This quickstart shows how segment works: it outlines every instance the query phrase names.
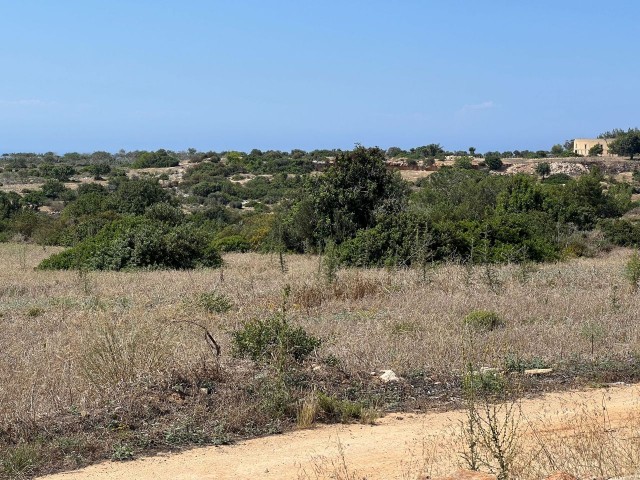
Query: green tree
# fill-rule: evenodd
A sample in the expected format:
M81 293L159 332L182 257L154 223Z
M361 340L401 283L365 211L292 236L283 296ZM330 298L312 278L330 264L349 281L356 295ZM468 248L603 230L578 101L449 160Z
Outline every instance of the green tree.
M499 152L489 152L485 154L485 163L490 170L498 170L502 168L503 164L501 157Z
M141 152L131 166L136 169L143 168L160 168L173 167L179 165L179 160L171 153L163 149L160 149L155 152Z
M549 163L547 162L540 162L542 163L538 163L535 169L536 173L540 175L543 179L551 173L551 168Z
M597 156L602 155L602 154L604 150L602 145L598 143L589 149L588 154L590 156Z
M397 157L406 154L406 152L402 149L398 147L389 147L386 152L387 157L390 158Z
M634 156L640 153L640 130L636 129L629 129L627 132L619 133L609 145L609 152L623 156L629 156L632 161Z
M462 169L472 169L473 167L472 161L470 157L466 156L463 156L456 158L454 162L454 167Z
M475 155L476 149L475 147L469 147L468 150L470 155L473 156Z
M170 201L170 195L159 185L157 181L144 179L140 180L136 179L123 179L118 182L116 190L113 194L108 196L106 202L111 209L120 213L129 214L140 215L144 213L147 207L157 203Z
M553 156L559 156L563 154L564 150L563 146L559 144L555 144L557 145L553 145L551 149L551 154L552 152Z
M373 226L376 222L376 216L380 214L394 214L400 212L405 207L409 192L407 184L401 178L398 173L387 170L385 162L385 152L378 148L366 148L358 145L353 151L338 154L334 164L326 172L323 176L310 178L303 190L301 198L293 207L291 215L283 221L288 232L285 241L289 246L300 250L304 242L314 248L329 239L339 244L355 235L358 230Z

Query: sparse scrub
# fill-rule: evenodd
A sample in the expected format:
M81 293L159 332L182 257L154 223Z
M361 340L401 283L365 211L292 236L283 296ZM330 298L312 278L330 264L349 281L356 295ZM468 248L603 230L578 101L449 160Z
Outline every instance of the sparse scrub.
M126 461L134 459L134 452L133 448L129 445L125 443L121 443L114 446L112 454L110 459L117 461Z
M308 334L302 327L293 327L284 313L278 313L265 318L249 320L242 328L232 333L232 354L239 357L246 357L258 362L274 360L282 362L289 358L298 362L302 361L321 345L321 339Z
M33 474L41 461L41 454L36 447L26 444L22 444L6 450L0 454L0 477L5 477L9 479L17 479L30 478Z
M629 283L631 290L635 292L638 288L638 284L640 281L640 256L636 250L629 259L625 265L624 273Z
M495 311L481 310L475 310L466 315L464 319L464 325L475 331L491 331L506 326L504 321Z
M225 313L233 308L233 302L226 295L215 292L205 292L197 295L197 303L200 308L209 313Z
M480 394L485 396L498 395L505 393L505 391L507 384L505 377L501 372L492 369L486 370L481 369L479 370L471 370L466 373L463 378L463 391L468 395Z
M375 409L366 407L362 402L356 402L345 399L339 399L333 396L318 392L317 399L318 409L327 421L338 421L343 423L347 423L356 420L368 424L373 424L378 415Z
M603 257L574 259L560 264L538 264L525 281L503 281L501 295L488 295L478 271L466 283L464 266L449 261L430 271L427 285L419 269L345 269L330 289L318 275L318 257L288 255L288 273L280 275L277 257L252 253L225 255L224 292L233 292L234 308L219 316L191 306L200 293L213 286L211 270L175 270L90 272L90 295L84 295L82 282L76 272L32 270L41 260L60 249L26 245L26 268L18 280L13 272L20 271L19 245L0 244L0 262L7 267L0 271L0 342L4 348L0 361L0 432L13 432L37 452L39 440L46 450L32 469L34 474L78 466L110 457L119 441L131 446L137 457L150 448L171 448L166 435L190 417L215 442L215 424L224 420L224 433L229 440L285 430L296 425L302 400L316 390L336 399L362 404L360 416L366 418L367 406L374 405L382 412L439 403L438 398L461 397L467 364L460 338L472 337L474 364L502 368L516 378L524 367L552 366L566 383L545 380L546 388L638 379L637 358L632 355L640 340L637 319L640 297L621 290L618 294L619 309L610 309L611 285L619 284L630 250L615 250ZM463 318L479 307L508 321L494 331L466 327ZM223 353L216 360L202 337L202 330L174 323L183 320L199 323L214 333ZM406 379L399 385L382 384L370 372L390 368ZM259 358L256 364L230 356L236 331L246 337L243 358ZM607 336L595 339L592 356L590 336L583 336L582 327L589 322L601 324ZM494 265L501 279L516 279L520 265ZM286 310L286 328L281 318L284 285L293 285ZM273 368L272 355L287 351L281 375ZM56 441L63 436L83 445L78 454ZM0 448L3 454L15 446L14 439L0 433ZM28 310L35 305L47 312L31 321L24 321ZM302 345L297 357L331 359L325 362L296 361L294 352ZM114 418L122 428L104 429ZM45 435L47 431L61 432L53 440ZM510 351L516 356L510 364L504 360ZM537 388L539 380L530 379L530 388ZM315 421L324 421L320 408ZM300 328L306 335L291 335ZM254 321L257 328L243 330ZM310 291L307 304L302 294Z

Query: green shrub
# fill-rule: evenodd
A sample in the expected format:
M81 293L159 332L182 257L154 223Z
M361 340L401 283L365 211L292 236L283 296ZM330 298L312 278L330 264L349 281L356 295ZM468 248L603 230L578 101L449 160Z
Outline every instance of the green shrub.
M318 407L327 421L336 422L347 423L351 421L363 419L369 412L361 402L354 402L347 399L342 400L332 396L319 392L317 398Z
M205 292L198 295L197 302L198 306L209 313L225 313L233 307L233 304L229 298L223 294L219 294L215 292Z
M465 326L477 331L491 331L504 326L504 321L495 311L477 310L471 312L465 316L464 321Z
M239 235L231 235L231 236L220 238L215 239L212 244L222 252L246 252L251 250L251 246L248 240L246 240L243 236Z
M301 327L294 327L290 325L284 314L276 314L266 318L249 320L240 330L232 332L232 356L249 358L257 362L268 362L269 360L291 358L298 362L302 361L317 348L321 345L321 340L309 334Z
M61 269L118 270L136 268L163 268L186 269L201 267L217 267L222 264L222 260L216 248L210 243L208 235L187 225L182 225L173 228L168 224L139 217L126 217L106 225L97 235L88 238L68 250L55 254L41 262L37 268L47 270Z
M25 444L21 444L11 448L7 448L4 452L0 453L0 478L27 478L31 477L41 461L41 453L33 446Z
M638 287L638 283L640 280L640 255L635 251L626 263L624 272L626 277L627 278L632 289L634 292Z
M468 170L473 169L473 165L472 160L470 157L466 156L463 156L456 158L454 162L454 167L460 169L464 169Z
M485 156L485 163L487 167L491 170L499 170L503 167L503 163L499 155L494 155L496 154L489 155L489 154Z
M471 395L479 393L492 395L503 393L506 387L506 381L503 374L497 371L491 370L481 371L471 371L466 373L463 378L463 389L467 395Z
M131 166L136 169L143 168L160 168L173 167L179 165L179 160L164 149L161 149L155 152L144 152L140 154Z
M115 461L125 461L132 460L134 456L134 452L131 446L127 444L123 443L119 443L113 447L112 456L111 454L111 459Z
M504 362L504 368L506 372L515 372L522 373L528 369L533 369L548 368L549 364L542 359L537 357L529 358L529 359L521 357L518 355L510 354L505 357Z

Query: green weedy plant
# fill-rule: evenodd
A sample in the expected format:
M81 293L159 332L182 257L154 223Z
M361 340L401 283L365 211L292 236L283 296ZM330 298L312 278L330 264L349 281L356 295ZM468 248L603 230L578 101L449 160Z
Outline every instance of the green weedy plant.
M268 317L249 320L242 328L232 333L232 356L249 358L256 362L267 362L274 359L279 363L284 362L288 359L292 359L297 362L301 362L317 348L322 344L321 339L308 334L302 327L295 327L290 324L285 313L281 312Z
M588 322L583 325L580 333L581 337L590 342L590 347L591 355L593 355L595 350L595 344L601 340L606 336L606 332L605 328L602 324L595 322Z
M342 423L347 423L354 420L358 420L364 423L373 424L378 416L376 409L368 408L361 402L354 402L347 399L342 400L330 395L319 392L316 397L318 410L325 416L327 420L334 421L338 421Z
M287 316L287 302L292 289L287 285L283 288L282 305L279 312L268 317L249 320L241 329L232 332L232 356L249 358L256 362L274 362L278 371L283 372L290 360L300 363L322 344L322 340L309 334L301 327L293 327L289 322Z
M472 330L479 331L492 331L498 328L504 327L505 323L503 319L494 311L482 310L474 310L464 317L464 325Z
M205 311L209 313L225 313L233 308L233 303L226 295L215 292L205 292L198 295L197 300L197 305Z
M519 440L520 412L518 405L514 401L496 402L496 395L503 395L506 391L506 381L502 378L499 391L488 391L484 382L487 373L491 373L496 379L499 374L492 372L478 373L470 363L469 368L465 378L471 380L465 384L466 419L460 422L461 432L464 447L460 454L464 463L472 470L477 471L484 468L497 475L498 480L508 480L516 457L520 449Z
M634 252L627 262L625 266L624 272L625 276L628 280L631 288L634 292L637 290L640 279L640 256L638 252Z
M134 456L134 452L131 446L125 443L121 443L114 446L112 452L111 459L115 461L125 461L132 460Z
M41 460L40 453L32 446L24 444L7 450L0 455L0 478L13 478L18 479L31 477Z
M322 270L327 284L333 284L337 279L337 272L340 265L339 252L337 247L332 240L328 240L324 249L324 254L322 258Z
M503 393L506 388L506 381L504 375L498 371L490 370L484 371L480 370L478 371L470 369L463 377L463 390L468 396L472 393L480 393L484 395L497 395Z

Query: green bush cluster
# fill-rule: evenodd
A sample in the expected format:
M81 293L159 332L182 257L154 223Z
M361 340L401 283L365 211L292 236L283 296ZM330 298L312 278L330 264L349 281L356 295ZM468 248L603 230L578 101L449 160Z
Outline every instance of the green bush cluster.
M291 325L284 314L280 313L264 318L254 319L246 322L241 329L232 332L232 354L237 357L245 357L257 362L268 362L274 359L285 360L289 358L298 362L302 361L322 344L320 339L307 333L302 327L296 327Z
M140 169L141 168L160 168L173 167L179 165L179 160L169 152L163 149L161 149L155 152L141 152L132 164L132 168Z
M198 295L197 300L198 306L209 313L226 313L233 307L233 303L226 295L215 292L205 292Z
M182 226L172 228L160 222L138 217L124 217L105 226L97 235L87 238L71 248L48 258L41 262L38 268L47 270L60 269L117 270L136 268L166 268L185 269L199 267L219 267L222 261L218 252L211 244L210 236L205 233Z
M297 251L318 250L329 241L335 242L342 264L359 266L408 265L421 262L457 259L473 263L482 263L556 260L564 256L568 238L578 231L591 231L603 220L617 218L631 208L631 186L612 183L606 192L602 185L603 176L596 170L575 180L571 179L562 184L542 184L535 177L526 175L502 176L489 175L486 171L461 168L444 168L419 182L419 190L409 193L386 168L380 150L360 147L340 160L322 177L311 179L301 191L300 196L279 220L284 230L282 240L288 248Z

